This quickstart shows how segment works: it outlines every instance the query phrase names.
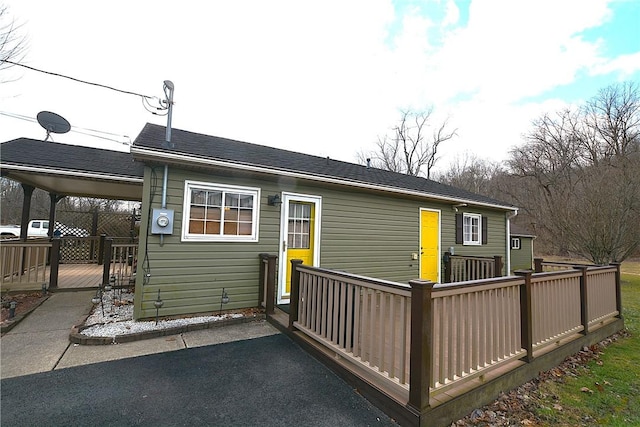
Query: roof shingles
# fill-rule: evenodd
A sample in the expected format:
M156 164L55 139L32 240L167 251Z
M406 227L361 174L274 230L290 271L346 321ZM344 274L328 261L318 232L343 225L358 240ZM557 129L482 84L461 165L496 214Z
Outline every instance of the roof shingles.
M176 129L172 129L171 138L172 148L165 148L166 127L147 123L134 142L132 150L135 156L136 148L140 148L233 163L240 165L255 166L269 169L343 180L349 182L381 186L420 192L457 200L464 200L491 205L508 210L515 208L507 203L423 178L336 160L223 138Z

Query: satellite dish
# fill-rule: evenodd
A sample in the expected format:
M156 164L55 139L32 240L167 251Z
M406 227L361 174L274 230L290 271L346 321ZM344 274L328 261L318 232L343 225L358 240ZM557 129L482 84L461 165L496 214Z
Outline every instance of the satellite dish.
M37 120L40 125L47 131L47 135L45 141L49 139L51 133L63 134L69 132L71 126L69 122L65 119L59 115L55 113L47 111L42 111L37 114Z

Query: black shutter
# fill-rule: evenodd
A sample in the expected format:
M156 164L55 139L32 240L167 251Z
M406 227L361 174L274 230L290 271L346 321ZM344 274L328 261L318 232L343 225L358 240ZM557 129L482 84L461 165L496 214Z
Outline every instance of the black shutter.
M463 242L463 214L458 212L455 216L455 243L458 244L462 244Z
M484 216L482 216L482 244L487 244L488 242L488 217Z

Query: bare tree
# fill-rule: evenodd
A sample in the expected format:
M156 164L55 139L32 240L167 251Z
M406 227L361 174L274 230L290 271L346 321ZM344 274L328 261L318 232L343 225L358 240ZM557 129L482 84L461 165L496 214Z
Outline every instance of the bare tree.
M437 153L440 144L453 138L457 130L449 130L447 119L438 126L432 126L431 121L433 109L422 112L415 112L408 110L402 111L400 121L393 129L391 135L386 135L379 137L376 143L377 149L371 153L362 152L358 154L359 162L365 164L369 159L373 167L416 176L424 176L429 179L434 166L438 159Z
M0 222L3 224L20 224L21 220L23 199L24 199L24 193L20 183L4 177L0 177ZM31 214L33 218L48 218L50 202L48 194L44 191L36 188L33 192L31 202Z
M583 107L577 110L564 110L555 115L544 115L533 123L532 129L526 136L526 143L512 150L509 165L513 175L509 193L538 226L536 232L553 242L557 251L580 255L598 264L621 261L633 254L640 244L640 152L640 99L635 84L623 84L609 87L603 90Z
M113 212L128 211L127 205L121 201L117 200L105 199L86 197L66 197L60 201L57 209L66 211L87 212L97 210L101 212Z
M0 71L8 69L23 60L27 49L27 40L26 36L20 34L21 25L16 23L15 19L11 18L9 12L8 8L5 4L0 4ZM7 78L3 76L0 82L8 82L16 79Z
M500 198L501 194L498 192L495 184L499 175L503 173L503 168L499 163L484 159L473 154L466 152L462 155L458 155L451 164L447 170L435 178L440 182L473 192L495 198Z

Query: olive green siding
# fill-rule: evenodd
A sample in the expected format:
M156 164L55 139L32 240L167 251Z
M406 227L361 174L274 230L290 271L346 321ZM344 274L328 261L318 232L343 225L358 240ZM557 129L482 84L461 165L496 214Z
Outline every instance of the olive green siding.
M498 255L502 256L506 269L506 250L507 246L506 235L506 225L507 221L505 213L502 211L489 210L467 206L469 207L458 208L460 213L482 214L488 221L487 228L488 234L487 239L487 243L482 245L464 245L455 243L455 213L449 206L443 214L441 230L442 236L442 253L453 248L455 255L468 256L491 257Z
M136 285L136 319L155 316L154 302L159 288L164 304L159 314L164 316L215 311L219 310L222 288L226 289L231 300L222 309L234 309L258 306L259 253L279 254L280 226L280 207L267 205L267 196L284 192L322 196L320 240L320 266L378 278L406 283L419 277L419 261L412 259L412 254L419 254L420 208L441 210L441 254L452 245L459 255L505 256L506 244L506 221L504 211L466 208L468 212L479 213L489 218L489 233L488 244L477 247L455 245L455 213L450 204L402 197L394 194L368 191L357 188L302 181L290 178L236 172L226 173L180 169L170 166L168 177L167 208L175 210L173 235L164 237L164 244L160 246L160 236L141 233L139 266L143 265L142 255L147 246L150 277L147 284L143 283L144 272L140 267ZM260 188L259 217L259 242L181 242L182 218L185 180ZM163 166L156 166L153 170L147 166L145 173L142 230L146 230L151 209L161 207Z
M510 249L511 257L511 271L522 269L533 269L533 237L529 236L522 236L512 235L512 237L516 237L520 238L520 249Z

